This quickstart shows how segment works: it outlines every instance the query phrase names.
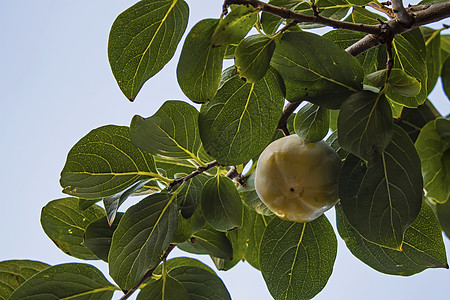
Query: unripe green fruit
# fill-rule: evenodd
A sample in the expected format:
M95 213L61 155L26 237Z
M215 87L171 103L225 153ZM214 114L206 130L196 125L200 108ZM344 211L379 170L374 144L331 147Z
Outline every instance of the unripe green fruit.
M314 220L336 204L338 200L338 175L341 163L341 159L333 149L323 141L317 142L304 142L298 135L294 134L274 141L261 153L257 164L255 176L255 188L259 197L274 214L283 219L302 223Z

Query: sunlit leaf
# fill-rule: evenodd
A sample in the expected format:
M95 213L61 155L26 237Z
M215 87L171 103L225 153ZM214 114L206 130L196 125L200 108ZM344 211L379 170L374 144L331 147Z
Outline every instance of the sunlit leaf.
M16 289L8 299L11 300L36 299L73 299L86 300L90 299L107 300L111 299L113 294L118 288L107 281L103 274L96 268L92 265L75 263L67 263L54 266L47 268L36 274Z
M153 158L150 154L144 153L131 143L129 136L129 128L122 126L108 125L93 130L77 142L68 153L66 163L61 173L60 184L64 188L63 192L75 196L87 199L103 198L119 193L143 179L150 179L154 177L161 178L161 176L157 173Z
M219 21L218 19L206 19L201 21L194 26L186 37L177 67L177 77L180 87L187 97L193 101L199 103L207 102L213 98L217 91L219 85L222 69L222 63L225 53L226 47L213 47L210 38Z
M271 142L279 121L284 103L284 87L280 76L274 69L270 68L262 79L255 83L247 83L240 79L234 67L232 67L224 71L221 87L212 101L202 105L199 118L200 133L204 147L207 153L216 159L219 163L229 165L237 165L248 161L257 155Z
M113 235L112 242L109 254L109 265L110 275L122 289L129 289L138 283L147 270L158 265L163 254L172 239L176 229L178 220L176 204L173 201L176 195L161 193L150 195L131 207L126 211Z
M311 103L308 103L304 106L302 106L296 115L294 122L294 127L297 135L301 138L306 141L314 142L322 140L327 134L329 129L330 115L329 110L323 107L315 105Z
M207 222L215 229L221 231L226 231L241 226L242 218L242 205L240 197L232 180L224 175L218 175L208 180L204 185L201 196L201 208Z
M345 101L341 107L338 119L338 135L339 145L344 149L366 160L374 153L382 153L391 140L392 135L393 121L390 106L383 94L378 94L367 91L362 91L351 96Z
M0 261L0 300L6 300L12 293L17 288L29 278L35 274L49 267L49 265L38 261L26 260L9 260L5 261Z
M366 239L376 244L393 249L401 249L405 230L416 218L420 210L422 202L422 176L420 168L420 160L411 141L406 133L399 126L395 126L391 141L382 154L372 155L367 165L354 155L349 154L346 159L339 175L339 194L344 212L350 224Z
M282 299L311 299L323 289L327 282L332 272L337 250L337 243L333 228L324 215L311 222L305 223L300 223L284 221L278 218L274 218L268 225L265 231L261 242L260 251L260 263L261 271L270 293L275 300Z
M303 32L288 32L283 34L282 38L277 44L271 63L274 68L281 74L286 85L286 99L292 102L297 102L302 100L306 100L320 106L333 109L339 108L342 103L349 95L362 89L363 74L363 70L356 58L346 52L330 40L311 33Z
M105 216L103 209L96 204L82 211L78 207L78 198L64 198L49 202L42 210L41 215L41 224L45 233L64 253L82 259L99 259L94 253L82 244L85 231L89 224L94 221Z
M433 211L424 201L421 210L416 220L406 229L403 242L402 251L394 250L377 245L363 238L347 221L341 207L336 205L337 225L340 234L350 251L360 260L376 270L380 272L395 275L409 276L423 271L428 268L448 268L445 249L439 224Z
M112 26L109 37L108 48L108 55L111 68L120 88L127 98L133 101L144 83L162 69L172 57L187 26L189 11L188 5L182 0L162 0L158 1L144 0L138 2L118 16Z
M421 161L422 172L424 183L424 188L426 191L426 196L439 203L446 203L450 198L450 169L448 168L450 165L450 138L446 138L439 134L438 129L439 123L444 123L447 127L447 135L450 134L450 120L443 118L438 118L429 122L422 128L415 144L416 149L420 157Z

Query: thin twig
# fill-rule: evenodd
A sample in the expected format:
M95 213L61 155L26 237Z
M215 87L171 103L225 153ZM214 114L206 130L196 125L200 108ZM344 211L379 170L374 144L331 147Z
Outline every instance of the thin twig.
M376 10L384 13L391 18L395 17L395 16L391 9L385 6L379 6L378 4L371 2L366 5Z
M301 103L302 101L294 103L289 103L285 106L284 106L281 118L280 119L277 128L281 130L285 136L288 136L290 134L288 129L287 126L287 122L289 118L292 114L298 107Z
M180 178L174 179L172 183L168 186L168 190L170 190L175 186L184 182L214 167L219 166L219 164L215 159L214 161L207 163L206 166L203 167L203 166L198 167L197 170L193 172L186 176Z
M156 265L155 267L148 270L138 284L124 294L120 299L121 300L125 300L129 298L147 279L151 278L152 274L157 267ZM171 251L175 248L176 244L170 244L168 248L165 251L163 255L160 260L160 262L167 258Z

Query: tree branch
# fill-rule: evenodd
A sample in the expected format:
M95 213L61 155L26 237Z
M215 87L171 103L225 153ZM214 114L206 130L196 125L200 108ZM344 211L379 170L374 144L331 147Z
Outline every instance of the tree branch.
M418 27L445 19L445 18L450 17L450 2L438 3L426 6L421 4L420 8L412 6L406 10L412 13L413 22L407 27L403 26L397 18L390 20L384 24L386 26L383 31L380 26L380 32L377 34L370 34L366 36L359 41L347 48L346 51L352 55L356 56L364 52L385 42L386 40L386 30L388 30L392 36L404 33Z
M197 168L197 170L184 177L179 178L175 179L174 180L168 187L168 190L170 190L175 186L184 182L214 167L219 166L218 162L215 159L214 161L207 163L205 167L200 166L200 167Z
M125 300L129 298L145 281L151 277L154 271L157 267L156 265L155 267L148 270L138 284L134 287L125 293L120 299L121 300ZM160 260L160 262L167 258L171 251L175 248L176 244L170 244L169 246L164 253Z
M408 27L413 22L413 18L407 11L403 5L403 4L402 0L391 0L392 2L392 9L394 13L395 16L398 20L403 26Z
M265 12L273 14L280 17L284 19L293 20L299 23L312 23L319 24L336 28L347 29L349 30L375 34L379 32L379 25L374 25L358 24L350 22L335 20L330 18L322 17L316 13L312 16L308 15L300 14L286 8L272 5L256 0L224 0L224 7L234 4L239 5L250 5Z
M285 136L288 136L290 134L288 129L287 126L287 121L291 115L298 107L301 103L302 101L294 103L289 103L285 106L284 106L281 118L280 119L277 128L281 130Z

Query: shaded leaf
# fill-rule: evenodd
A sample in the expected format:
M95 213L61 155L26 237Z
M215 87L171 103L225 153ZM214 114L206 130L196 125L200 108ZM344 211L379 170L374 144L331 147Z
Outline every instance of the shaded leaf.
M230 44L237 44L246 35L256 22L257 20L259 10L250 5L233 5L230 12L224 18L220 20L211 37L211 42L214 47L227 45Z
M399 94L406 97L413 97L417 95L421 89L421 84L420 80L410 76L403 70L396 68L392 68L390 76L388 80L388 86L394 90Z
M96 204L82 211L78 207L78 198L64 198L51 201L42 209L40 221L44 231L51 240L65 253L74 257L82 259L90 259L94 260L98 258L93 252L83 245L83 239L86 229L90 223L105 216L103 209Z
M338 133L339 132L335 131L324 141L332 147L342 160L343 160L347 157L348 153L347 151L340 147L338 140Z
M438 114L436 109L428 99L424 104L414 109L408 108L402 109L401 116L397 119L393 121L401 127L406 131L413 142L415 142L422 128L430 121L435 119L437 114Z
M164 0L158 1L144 0L138 2L118 16L112 26L109 37L108 48L108 56L112 71L120 88L127 98L132 102L145 82L161 70L174 54L178 44L187 26L189 10L188 5L182 0Z
M67 159L61 174L60 184L64 188L63 193L87 199L103 198L114 195L130 187L140 180L154 178L163 178L157 173L153 158L150 154L144 153L131 143L129 136L129 128L124 126L107 125L93 130L77 142L68 153Z
M129 289L136 285L146 272L149 269L158 265L163 254L173 237L177 226L177 210L175 202L173 201L176 195L172 194L159 193L150 195L131 207L126 211L113 235L109 256L109 267L110 275L122 289Z
M269 68L271 59L275 48L275 40L267 36L260 34L247 37L239 43L234 54L235 58L235 64L240 78L245 80L250 83L255 82L263 78Z
M177 204L181 211L181 215L186 219L191 217L199 204L200 204L201 200L201 196L204 185L210 177L206 176L202 174L199 174L191 179L184 183L184 185L178 193L177 196Z
M184 218L180 212L178 216L178 221L177 228L171 243L182 243L190 239L191 236L198 231L204 226L205 222L203 215L203 213L200 208L197 208L195 212L188 219Z
M166 261L166 268L169 273L173 268L176 268L182 266L189 266L201 268L213 274L216 274L209 266L196 259L187 257L178 257L167 260ZM161 264L155 269L154 273L159 275L162 274L162 264Z
M201 208L207 222L215 229L221 231L226 231L242 225L242 205L240 197L232 180L225 176L218 174L218 175L208 180L204 185L201 196Z
M191 300L215 299L220 300L231 300L230 294L222 281L217 275L206 270L195 266L182 266L171 269L168 274L180 282L187 291Z
M442 231L444 232L448 239L450 239L450 201L445 202L447 203L441 204L436 204L436 214L440 224Z
M223 74L221 87L212 101L202 105L199 117L200 133L205 150L221 164L230 165L237 165L248 161L256 156L271 142L279 121L284 103L284 87L280 76L273 68L269 69L263 79L255 83L247 83L240 79L234 67L229 67Z
M104 217L92 222L86 227L84 235L83 245L90 249L97 257L107 262L113 234L117 227L120 220L124 213L118 213L116 217L113 222L109 224L107 217Z
M134 116L130 126L130 138L134 145L152 154L167 158L188 159L199 160L198 156L201 148L201 142L198 130L198 112L196 108L183 101L178 101L173 100L166 101L154 115L145 119L139 116Z
M445 62L443 63L441 71L442 86L444 91L447 96L448 99L450 99L450 58L447 58Z
M177 245L178 248L182 250L190 253L199 254L206 254L211 255L216 257L230 260L232 259L233 251L232 246L225 233L224 232L220 232L207 225L205 225L203 229L193 234L191 240Z
M297 102L302 100L306 100L320 106L332 109L339 108L342 103L349 95L362 89L363 74L363 70L361 66L355 58L340 48L330 40L311 33L303 32L288 32L283 34L282 38L277 44L271 64L281 75L286 86L286 99L292 102Z
M8 299L11 300L35 299L62 299L75 298L81 300L93 299L106 300L112 299L113 292L119 289L107 281L103 274L96 268L92 265L76 263L68 263L54 266L47 268L36 274L25 282L18 288L13 293Z
M145 285L140 291L136 299L139 300L143 300L147 299L158 300L172 299L181 300L189 300L190 297L187 291L179 281L175 279L170 275L164 274L163 277L158 280L153 281Z
M254 182L255 172L253 172L244 180L245 187L239 185L238 191L242 201L247 205L258 213L267 216L272 216L273 214L267 206L262 202L257 193L255 189Z
M426 191L426 196L439 203L446 203L450 198L450 168L449 170L450 162L450 139L440 135L437 127L440 122L444 123L448 126L450 126L450 120L443 118L438 118L427 123L422 129L416 141L415 146L421 160L422 173L424 182L424 188ZM447 134L450 134L450 129L447 129Z
M154 157L156 165L158 168L164 170L165 173L168 178L174 178L176 173L184 173L188 174L194 172L192 171L196 171L197 167L193 164L187 160L182 159L164 158L160 157L156 156L158 157Z
M350 251L359 259L366 264L378 271L383 273L395 275L408 276L421 272L428 268L448 268L445 249L439 224L431 208L424 201L421 210L416 220L406 229L403 242L402 251L394 250L377 245L363 238L347 221L340 205L336 205L337 226L340 234Z
M392 139L383 153L372 156L367 165L354 155L349 154L346 159L339 175L339 194L344 212L349 222L364 238L378 245L393 249L401 249L405 230L416 218L420 210L422 202L422 176L420 168L420 160L411 141L405 132L399 126L394 126L394 131Z
M0 261L0 300L6 300L13 292L16 289L28 279L35 274L49 267L49 265L38 261L26 260L9 260L5 261Z
M329 110L323 107L315 105L311 103L307 103L307 104L301 107L299 111L298 111L294 120L294 126L296 134L305 141L314 142L322 140L327 134L329 130L330 116Z
M351 96L345 101L341 107L338 119L338 135L339 145L344 149L366 160L375 153L382 153L391 140L393 127L393 121L390 106L383 94L378 94L367 91L362 91Z
M441 65L442 64L441 57L440 34L440 30L434 30L424 26L420 27L422 33L424 37L426 48L426 61L428 78L427 79L427 92L429 95L435 86L440 75Z
M226 49L226 47L213 47L210 38L216 27L219 22L219 19L206 19L199 22L194 26L186 37L177 67L177 77L180 87L186 96L193 101L199 103L207 102L213 98L217 91L219 85L222 69L222 64Z
M274 299L310 299L320 292L326 284L332 272L337 250L337 243L333 228L324 215L311 222L305 223L300 223L284 221L278 218L274 218L268 225L265 231L261 242L260 251L260 261L261 271L268 288Z
M79 198L78 201L78 207L80 210L84 210L90 207L103 199L99 198L100 199L85 199Z

